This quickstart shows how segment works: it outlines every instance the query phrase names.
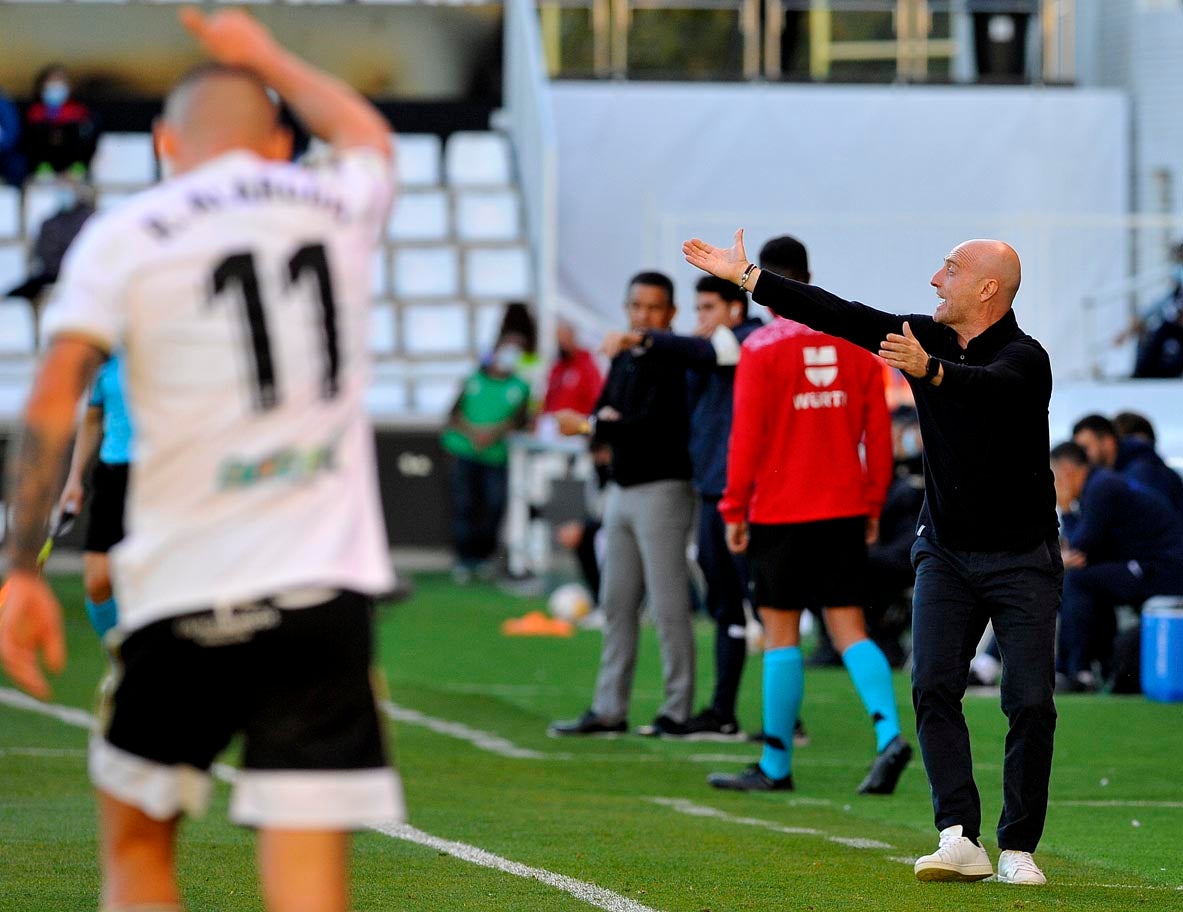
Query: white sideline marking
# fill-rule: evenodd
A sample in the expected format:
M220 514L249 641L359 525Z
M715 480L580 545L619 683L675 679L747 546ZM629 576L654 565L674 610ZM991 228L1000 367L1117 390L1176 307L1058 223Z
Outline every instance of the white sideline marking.
M474 846L437 837L405 824L391 824L372 827L376 831L389 836L445 852L467 862L527 879L532 879L567 893L588 904L612 912L656 912L652 908L629 898L593 884L510 860Z
M390 701L382 701L379 705L384 713L393 720L425 727L434 732L468 742L478 748L501 756L520 759L548 760L553 759L570 759L570 755L554 754L521 747L496 734L476 729L462 723L454 722L433 717L412 709L402 707Z
M890 844L871 839L833 836L815 828L795 827L786 827L771 821L756 818L736 816L710 806L700 805L685 799L656 797L648 798L653 803L670 808L674 811L692 816L710 818L736 824L756 827L790 835L803 835L820 836L828 841L858 849L889 849L894 848Z
M83 710L62 705L45 703L14 689L8 688L0 688L0 703L19 709L22 709L53 718L77 727L92 729L95 722L93 716Z
M535 880L566 893L588 904L610 912L658 912L652 908L602 887L543 869L531 867L494 854L475 846L434 836L405 824L391 824L370 828L381 834L445 852L467 862L522 878ZM51 717L70 725L93 730L96 721L92 715L80 709L41 702L9 688L0 688L0 703ZM234 767L219 763L213 766L213 774L222 781L232 782L236 774ZM389 703L390 710L401 709Z
M1059 806L1101 808L1147 808L1170 809L1183 808L1183 801L1122 800L1058 800L1049 802L1049 804Z
M78 758L86 756L86 750L81 748L49 748L27 747L14 747L10 748L0 748L0 757L7 756L16 756L46 758Z

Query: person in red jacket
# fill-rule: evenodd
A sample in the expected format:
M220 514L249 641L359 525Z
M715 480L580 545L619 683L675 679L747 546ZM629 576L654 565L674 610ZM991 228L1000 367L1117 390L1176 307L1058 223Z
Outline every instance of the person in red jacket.
M35 85L36 98L27 111L23 137L29 172L35 176L48 176L67 173L79 181L86 176L97 145L97 127L90 111L84 104L72 97L69 76L64 64L55 63L44 68L37 77Z
M858 792L866 794L891 794L913 751L901 735L889 663L866 633L864 612L868 595L867 543L877 538L878 519L893 473L891 430L881 363L869 353L848 342L779 317L744 341L736 374L726 489L718 508L726 524L728 548L748 554L753 599L765 628L763 719L765 740L760 762L737 774L712 773L707 781L717 788L741 790L792 790L792 737L805 687L799 629L802 609L822 605L825 623L873 723L879 752ZM791 237L770 240L760 254L761 267L808 282L805 247Z
M549 373L542 413L555 413L565 409L573 409L581 414L592 414L603 385L603 376L592 354L579 346L573 326L561 321L556 330L557 356Z

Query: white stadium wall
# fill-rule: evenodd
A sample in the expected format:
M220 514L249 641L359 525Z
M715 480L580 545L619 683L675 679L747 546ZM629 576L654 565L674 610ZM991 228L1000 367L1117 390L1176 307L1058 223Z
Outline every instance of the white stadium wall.
M1130 253L1125 221L1129 210L1128 105L1123 91L1075 89L560 83L552 88L559 139L560 187L559 279L561 294L620 323L624 282L639 268L662 268L675 278L682 307L678 327L692 326L692 292L697 273L681 259L680 242L692 235L727 244L735 227L747 228L747 250L753 257L765 239L780 233L796 234L809 248L814 281L842 295L897 312L931 312L936 300L927 282L946 251L968 237L999 237L1015 245L1024 261L1024 282L1016 308L1022 326L1045 342L1060 380L1087 375L1098 340L1117 328L1120 313L1082 313L1082 301L1092 288L1125 277Z

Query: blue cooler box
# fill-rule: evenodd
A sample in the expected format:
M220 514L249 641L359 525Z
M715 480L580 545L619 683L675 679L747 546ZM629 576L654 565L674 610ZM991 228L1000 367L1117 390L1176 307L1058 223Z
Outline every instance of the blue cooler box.
M1148 601L1143 609L1141 625L1141 681L1143 692L1148 699L1161 702L1183 702L1183 599L1175 597L1158 597Z

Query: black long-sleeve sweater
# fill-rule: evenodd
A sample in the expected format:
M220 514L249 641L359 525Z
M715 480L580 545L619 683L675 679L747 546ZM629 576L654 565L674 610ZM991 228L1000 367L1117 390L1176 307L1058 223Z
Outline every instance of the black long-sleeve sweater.
M597 413L607 405L622 416L617 420L598 419L593 440L611 445L613 478L622 487L662 480L684 480L692 477L688 445L688 414L684 367L673 361L625 351L614 357L596 408Z
M1030 549L1056 531L1055 494L1049 459L1048 411L1052 386L1050 362L1040 343L1020 330L1012 311L962 348L955 332L927 315L892 315L762 270L753 292L754 299L780 315L877 352L888 333L902 334L905 320L924 349L943 363L944 375L940 386L908 376L915 398L924 445L925 500L917 531L951 549L967 551L1018 551Z

